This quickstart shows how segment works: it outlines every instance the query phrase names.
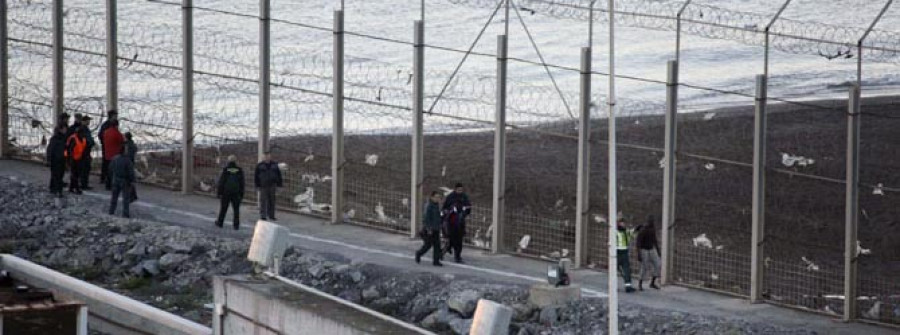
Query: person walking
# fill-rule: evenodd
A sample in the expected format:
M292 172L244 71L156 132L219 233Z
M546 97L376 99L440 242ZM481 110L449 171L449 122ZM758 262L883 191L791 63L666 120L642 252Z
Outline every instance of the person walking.
M277 221L275 215L276 195L278 187L282 187L283 183L281 173L277 163L271 159L271 153L267 151L264 155L264 160L259 163L256 167L254 175L254 183L258 193L260 218L263 220Z
M224 223L224 219L229 206L230 205L233 211L233 228L238 231L240 223L239 217L240 207L244 193L245 185L243 170L237 166L236 158L233 154L227 157L228 163L223 169L218 179L217 192L217 196L220 200L220 209L215 225L222 228Z
M83 158L87 149L87 139L84 139L83 132L75 131L68 136L66 142L66 150L65 154L70 168L70 173L69 192L76 194L82 194L80 179L81 175L81 169L83 165Z
M134 165L128 157L127 147L123 147L120 153L115 156L110 163L109 172L111 176L112 188L112 194L110 202L109 214L114 215L117 207L117 203L121 193L123 198L122 202L123 208L122 213L124 218L130 218L129 208L131 201L129 200L135 177Z
M656 285L656 281L660 275L660 260L661 254L657 239L655 225L653 215L647 217L647 223L639 228L636 241L638 252L638 259L641 264L641 268L638 289L643 292L643 282L651 277L650 287L656 289L660 288Z
M441 253L440 240L442 220L441 219L441 212L439 206L442 196L440 192L432 192L428 203L427 203L423 220L423 228L420 235L423 240L423 245L415 254L415 262L420 264L421 258L428 250L433 248L432 264L439 267L442 266L441 261Z
M463 263L461 256L463 241L466 233L465 222L466 217L471 213L471 204L463 186L461 183L457 183L453 192L448 195L443 205L442 210L449 243L449 248L454 254L454 259L456 263Z
M107 120L102 123L98 131L98 135L101 145L101 149L102 159L100 181L105 184L106 191L111 189L108 172L109 164L113 157L108 157L107 152L105 136L105 131L109 129L114 121L118 125L117 111L113 110L107 112ZM119 152L115 150L111 152Z
M617 259L618 269L623 276L626 293L633 293L635 290L632 285L631 271L629 253L629 247L633 239L633 230L626 227L624 219L620 217L617 222L616 244L617 250Z
M107 129L101 131L103 152L103 165L101 173L106 177L103 181L107 190L111 189L111 179L108 173L109 165L113 158L121 152L125 141L124 137L118 129L118 120L110 120L103 124L107 126Z
M79 181L82 190L90 190L94 189L90 185L89 180L90 172L92 169L92 153L95 143L93 136L90 129L90 122L92 118L86 115L81 118L81 126L78 130L87 141L87 146L82 160L81 161L82 165L80 171Z
M47 164L49 164L51 173L50 183L49 187L51 194L62 197L63 186L63 182L66 166L66 139L65 134L66 130L66 126L59 124L54 129L54 133L50 139L46 151L47 159Z

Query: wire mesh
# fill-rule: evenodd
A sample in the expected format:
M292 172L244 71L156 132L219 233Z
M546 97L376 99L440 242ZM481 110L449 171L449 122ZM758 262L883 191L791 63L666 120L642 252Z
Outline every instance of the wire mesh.
M509 61L506 215L507 232L501 250L551 260L574 254L577 136L575 115L578 69L570 64L578 48L553 47L552 32L531 27L533 20L588 19L590 0L518 0L509 22L496 18L483 26L445 22L428 24L428 32L443 39L427 40L425 97L425 189L448 191L456 182L464 183L473 205L466 242L480 248L490 248L496 89L494 36L504 24L510 23L512 51ZM276 200L281 208L322 216L339 209L346 222L406 234L409 230L410 199L411 102L412 54L412 6L364 21L368 4L350 1L346 9L345 106L346 208L331 209L332 97L331 8L313 3L274 6L272 24L271 153L282 165L285 184ZM842 313L846 107L843 101L821 101L817 91L798 93L785 89L792 80L827 82L827 93L844 92L849 71L836 69L852 61L862 24L826 24L785 17L770 29L775 60L787 53L827 59L838 75L828 78L772 64L767 174L764 294L769 301L835 314ZM735 41L741 46L728 50L734 59L709 70L702 48L683 50L681 90L696 93L681 100L678 119L677 188L674 279L684 284L745 296L749 293L753 125L751 80L721 81L708 73L757 65L770 15L697 3L687 6L681 18L683 32L689 36ZM211 194L224 161L233 154L250 180L257 162L259 72L258 1L211 1L195 2L195 123L194 192ZM154 0L120 2L119 40L120 114L124 130L132 132L141 150L136 167L141 181L172 188L181 188L181 3ZM894 99L867 99L864 108L860 198L859 318L900 324L897 243L887 233L897 221L893 199L900 183L893 174ZM648 214L660 219L664 128L663 61L658 68L644 68L619 76L625 96L618 101L619 204L628 223L639 225ZM53 120L51 105L51 1L10 0L10 131L17 158L40 160ZM105 17L101 6L78 3L65 8L66 112L87 114L102 123L105 107ZM592 93L590 204L587 230L589 267L607 264L607 171L605 95ZM675 30L680 1L619 0L617 18L619 25L665 31ZM866 64L896 66L898 33L876 29L864 44ZM484 22L491 12L470 7L497 8L497 1L453 0L432 5L453 13L468 13L470 21ZM623 50L624 64L633 69L642 50ZM594 71L594 91L603 90L604 71ZM707 98L739 107L725 109L706 104ZM696 38L684 40L685 45L714 45ZM607 20L602 8L594 8L596 22ZM256 194L250 186L244 200L255 201ZM478 44L471 40L483 28L484 36ZM451 69L468 54L458 73Z
M858 253L858 291L859 317L874 321L896 324L900 323L900 287L896 275L900 269L900 247L890 233L886 233L896 227L900 214L896 205L896 198L900 193L891 185L900 185L900 181L894 172L897 168L890 142L895 144L897 119L862 115L861 119L860 162ZM863 101L863 110L878 114L896 109L897 103L892 97L871 97Z

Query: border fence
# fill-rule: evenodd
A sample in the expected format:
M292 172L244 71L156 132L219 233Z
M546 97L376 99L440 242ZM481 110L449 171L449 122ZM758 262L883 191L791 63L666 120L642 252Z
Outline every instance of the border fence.
M900 63L900 33L878 28L879 21L894 9L890 0L861 27L830 25L780 17L793 3L788 0L767 15L684 1L616 0L615 24L631 29L674 32L674 55L657 76L615 75L615 79L653 91L658 100L620 98L610 102L592 85L611 73L592 63L594 23L606 22L605 9L590 0L422 0L421 16L401 31L375 32L355 28L367 10L360 1L341 1L331 17L297 17L265 0L239 6L196 5L202 1L105 1L104 6L58 0L3 0L2 33L0 156L40 161L56 115L82 113L102 121L109 110L118 110L124 128L133 133L141 149L137 165L140 181L190 193L213 193L216 177L227 155L237 155L240 166L252 167L267 148L283 164L285 185L278 198L279 207L328 218L330 222L355 224L416 236L426 191L466 184L475 209L468 222L467 244L495 252L547 259L573 258L578 267L596 268L607 264L607 130L609 120L599 114L600 105L616 104L618 203L626 220L637 225L649 214L659 219L665 283L696 287L853 320L900 325L900 242L892 234L900 220L897 144L898 100L892 96L864 97L863 65ZM761 58L760 76L746 79L752 89L714 88L684 80L682 48L703 39L727 40ZM850 98L834 99L815 95L770 96L770 59L785 53L841 61L856 71L854 80L833 82ZM590 43L580 50L581 67L549 63L528 20L535 15L585 26ZM428 7L435 3L484 14L485 25L466 28L462 46L426 40ZM678 102L684 91L726 98L731 106L715 109ZM410 56L408 63L393 63L354 55L354 46ZM525 45L538 56L538 61L507 54L511 40ZM331 51L289 43L295 35L324 43ZM153 19L117 20L119 14L152 13ZM522 78L522 72L546 75L544 86ZM256 39L228 30L234 26L259 32ZM429 58L456 60L448 67L432 67ZM497 70L493 75L465 70L470 66ZM496 42L496 53L475 46ZM505 27L500 36L490 36L497 24Z

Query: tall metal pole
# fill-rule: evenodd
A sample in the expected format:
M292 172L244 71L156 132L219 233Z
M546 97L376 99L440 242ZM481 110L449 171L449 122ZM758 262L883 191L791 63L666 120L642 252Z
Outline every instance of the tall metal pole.
M422 212L424 201L424 137L423 133L424 107L424 21L417 19L414 23L414 62L413 85L413 113L412 156L411 169L412 174L411 183L410 220L410 237L414 239L421 228Z
M271 58L271 22L270 18L271 14L271 0L260 0L259 29L260 38L259 45L259 60L260 64L259 75L260 81L259 86L258 145L258 159L261 161L264 157L265 152L269 151L270 127L271 76L271 70L270 66Z
M598 0L592 0L590 4L589 10L588 31L588 41L587 46L590 48L594 47L593 46L593 38L594 28L593 30L594 22L594 6L597 1Z
M858 306L857 293L858 280L857 275L858 243L859 185L859 159L861 108L862 69L863 45L866 39L892 4L894 0L888 0L875 18L857 42L857 83L850 90L848 121L846 183L845 226L844 305L843 321L850 321L856 319Z
M854 85L850 91L848 111L848 116L846 184L845 222L844 279L844 308L843 321L850 321L856 318L857 312L857 263L858 255L857 246L859 186L859 158L861 106L861 89L859 85Z
M590 152L590 116L591 65L592 55L590 47L582 47L581 52L580 104L580 114L578 130L578 153L577 198L576 209L578 214L576 218L576 228L575 267L581 267L588 263L588 231L590 204L589 200Z
M499 253L503 251L503 238L505 234L505 191L506 125L507 64L507 56L508 46L507 35L497 35L497 91L494 149L493 201L492 216L493 231L491 249L492 253Z
M686 9L690 4L693 0L687 0L682 6L677 13L676 20L676 45L675 60L680 63L681 29L681 19L682 15Z
M8 13L7 0L0 0L0 159L7 158L10 156L10 145L9 141L10 137L9 128L9 92L8 88L9 84L8 49L8 23L7 25Z
M793 0L787 0L780 8L778 12L777 12L766 26L764 30L765 37L764 54L764 70L763 74L768 82L769 67L770 39L770 29L779 18L786 8Z
M106 0L107 40L106 48L107 50L107 85L106 89L107 97L107 104L106 108L107 112L118 110L118 71L117 64L118 60L117 37L117 0Z
M505 9L504 30L504 36L509 36L510 13L510 0L505 0Z
M662 224L661 230L662 236L661 255L662 253L661 284L668 284L673 275L674 225L676 190L676 175L677 159L676 155L677 137L678 68L678 62L673 60L667 63L668 74L667 83L667 105L665 123L665 161L663 193Z
M343 208L344 203L343 199L344 185L344 116L344 35L343 31L344 25L343 21L344 17L342 10L336 10L334 14L333 49L333 131L332 156L332 211L331 224L338 224L342 222Z
M194 102L193 75L194 70L193 57L193 35L192 0L183 0L182 10L183 26L183 68L182 72L183 82L183 105L182 116L183 120L182 141L183 148L182 163L182 194L190 194L193 189L193 124Z
M766 119L767 95L767 79L766 74L756 76L755 118L754 125L754 148L753 171L751 254L751 278L750 299L752 303L761 302L764 285L764 266L765 220L766 159L766 147L767 143L766 132L767 123Z
M609 233L608 237L609 255L608 275L609 281L609 335L615 335L619 334L618 323L618 301L617 268L618 264L616 243L617 237L616 231L617 215L617 183L616 122L615 107L616 103L615 78L615 37L614 33L615 21L615 0L608 0L609 28L609 92L607 97L608 111L608 133L609 141L608 158L609 162L608 169L608 201Z
M52 52L53 56L53 101L52 99L54 118L54 125L64 110L64 75L63 24L63 0L53 0L52 16L53 24L52 22L53 34L52 38L53 50Z

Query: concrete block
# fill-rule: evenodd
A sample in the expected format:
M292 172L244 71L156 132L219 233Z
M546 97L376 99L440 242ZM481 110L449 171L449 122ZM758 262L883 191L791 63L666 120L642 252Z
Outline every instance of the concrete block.
M286 228L270 222L259 220L256 225L248 255L248 260L267 267L272 267L274 264L274 259L283 257L288 244L289 230Z
M490 300L480 299L478 303L471 328L469 332L470 335L481 335L504 334L509 333L509 326L513 313L513 309L509 307Z
M529 292L529 303L539 308L555 305L561 305L581 298L581 286L576 284L567 286L555 287L545 283L532 285Z

